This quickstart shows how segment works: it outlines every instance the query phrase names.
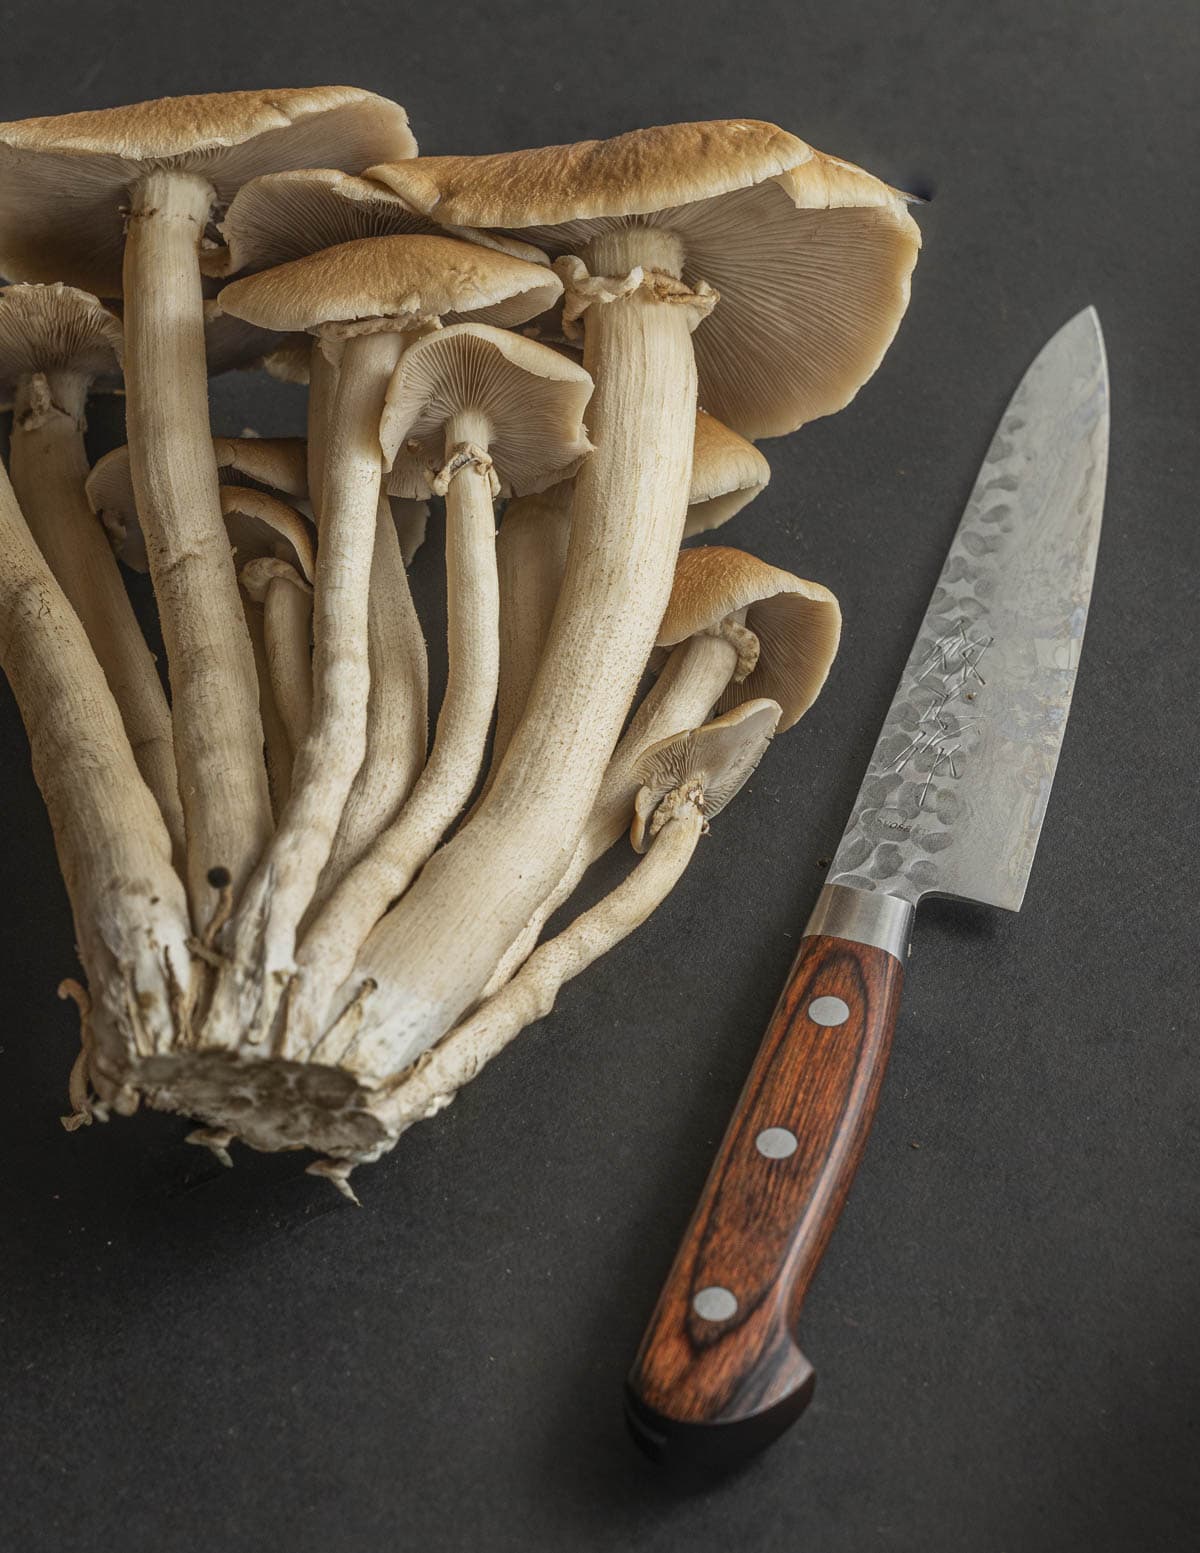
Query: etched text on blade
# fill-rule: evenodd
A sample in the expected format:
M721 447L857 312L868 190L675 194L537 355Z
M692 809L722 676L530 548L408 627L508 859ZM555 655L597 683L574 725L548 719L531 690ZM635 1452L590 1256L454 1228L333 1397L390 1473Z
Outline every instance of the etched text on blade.
M831 881L917 901L926 894L952 895L1016 909L1021 903L1055 769L1078 663L1098 539L1107 457L1107 378L1097 320L1090 309L1062 328L1033 363L1011 401L986 457L904 672L829 875Z

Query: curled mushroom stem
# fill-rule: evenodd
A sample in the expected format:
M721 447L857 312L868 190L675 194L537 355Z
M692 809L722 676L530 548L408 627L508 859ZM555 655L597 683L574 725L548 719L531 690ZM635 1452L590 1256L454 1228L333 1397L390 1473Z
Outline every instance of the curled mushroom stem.
M92 513L84 491L88 468L83 438L87 382L79 373L62 371L28 376L17 383L10 451L11 481L30 531L83 626L116 701L136 763L159 808L170 835L176 867L183 869L184 831L173 746L170 711L152 656L140 629L116 561L102 527Z
M281 815L290 795L294 753L273 688L266 638L264 610L262 605L246 597L243 602L246 622L251 642L259 690L260 716L263 731L265 756L273 815Z
M72 909L79 952L88 977L88 1073L102 1100L118 1100L125 1072L142 1056L169 1050L186 1030L193 990L188 909L183 885L172 866L170 839L160 811L138 770L115 700L79 620L26 527L7 475L0 465L0 660L28 733L35 777L45 800Z
M238 1011L217 1002L217 1041L237 1040L243 1025L261 1038L269 1027L293 964L297 928L311 900L332 845L344 805L365 752L369 687L368 598L382 471L379 425L387 383L404 341L392 330L355 334L345 340L326 434L314 600L313 708L308 735L295 754L290 798L262 861L248 885L230 930L234 961L232 992Z
M448 626L448 678L430 758L396 817L334 891L303 943L297 960L309 976L309 1005L317 1013L349 972L364 938L391 902L405 890L469 798L479 775L495 702L499 660L498 627L499 608L490 460L477 456L487 445L488 428L480 418L464 414L451 417L446 429L447 465L453 462L456 470L447 490L446 553ZM470 458L458 456L466 444L475 448Z
M271 557L261 557L249 562L243 570L243 585L262 600L266 659L272 691L293 751L300 748L308 732L312 711L312 670L309 650L312 614L312 588L293 564Z
M692 857L704 827L703 813L695 803L679 802L661 826L650 849L618 887L551 940L534 951L526 963L504 987L486 1000L394 1083L383 1109L390 1127L398 1132L442 1108L460 1087L469 1081L528 1025L550 1013L560 988L623 940L650 916L676 885Z
M192 174L164 169L147 174L132 188L124 258L124 363L131 470L166 647L172 691L173 735L187 839L187 878L195 921L205 921L213 908L209 870L224 867L239 887L258 860L272 828L252 649L245 625L221 508L209 418L203 306L198 253L215 195L207 181Z
M554 891L541 903L498 964L483 993L485 999L504 985L533 949L547 920L573 893L589 867L620 839L629 826L634 800L640 784L634 769L647 746L704 723L737 670L737 649L726 636L705 633L694 636L672 650L653 685L641 703L610 760L582 836L568 868Z
M695 311L641 287L616 300L587 307L584 361L597 386L588 415L595 451L576 476L566 573L531 697L488 795L453 840L431 859L414 886L372 931L344 992L366 977L378 981L379 991L363 1021L357 1061L370 1074L392 1072L437 1041L476 1000L507 948L568 867L642 671L669 595L689 495L696 405L696 373L691 337ZM638 265L678 276L684 251L673 233L630 226L595 237L586 258L594 274L628 273Z
M308 916L311 922L334 888L398 812L425 764L428 720L428 672L426 648L421 625L414 606L390 500L385 495L379 505L369 599L369 649L370 675L367 750L344 809L332 851Z

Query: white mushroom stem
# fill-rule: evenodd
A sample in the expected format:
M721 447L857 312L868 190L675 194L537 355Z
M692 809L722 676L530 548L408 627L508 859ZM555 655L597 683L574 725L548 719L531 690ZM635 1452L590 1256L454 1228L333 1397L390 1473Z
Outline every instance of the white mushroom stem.
M25 378L16 387L10 454L12 483L28 526L86 632L118 706L136 763L160 810L170 836L176 864L183 867L184 829L176 772L169 707L151 653L142 634L109 543L84 494L88 468L83 438L87 383L77 373L59 372Z
M379 425L387 383L403 344L402 335L386 331L356 334L345 341L324 442L324 465L314 603L313 713L309 733L294 760L291 797L261 865L249 883L229 935L234 955L234 977L240 980L238 1019L261 1037L269 1025L293 965L297 928L312 898L330 850L348 794L365 753L369 687L368 599L382 471ZM238 1039L238 1030L223 1026L224 1015L218 1017L219 1040Z
M79 951L90 982L86 1039L91 1044L90 1075L103 1097L128 1110L135 1101L123 1081L123 1070L140 1055L169 1050L179 1032L186 1029L191 993L190 923L183 885L172 866L170 839L159 809L139 772L113 696L80 623L27 529L6 473L0 467L0 659L28 732L35 776L50 814L60 864L70 897Z
M412 598L390 501L385 495L379 503L369 597L369 685L367 753L355 779L314 904L318 907L396 814L415 783L425 762L428 732L428 673L425 641Z
M307 735L312 713L312 673L310 653L312 610L312 588L292 564L273 557L262 557L248 563L242 571L253 595L262 597L266 655L271 687L293 752L299 749Z
M676 885L692 857L704 826L703 814L691 803L679 806L657 836L646 855L616 889L534 953L516 976L423 1056L395 1086L380 1111L394 1133L436 1113L527 1026L551 1012L559 990L644 923Z
M586 826L569 867L554 891L541 904L502 958L484 990L485 999L505 984L534 948L546 922L573 893L585 873L629 828L634 802L640 783L634 771L643 751L652 744L704 723L739 666L737 649L727 637L700 634L679 645L671 653L614 751Z
M567 567L546 648L530 698L490 793L455 838L428 863L416 884L372 933L343 992L348 1001L371 981L356 1058L364 1072L383 1075L411 1061L442 1036L477 998L510 943L567 870L644 666L669 595L689 496L696 404L696 373L691 338L696 313L683 299L661 300L655 288L639 287L618 300L595 304L587 312L585 364L597 384L588 419L596 450L577 475ZM627 274L639 266L678 277L683 257L677 238L655 229L629 228L598 236L590 246L589 269L598 274Z
M446 470L453 470L446 491L446 535L448 678L430 758L399 813L332 894L303 943L297 960L309 976L308 1004L316 1015L350 970L364 938L392 900L403 893L468 800L479 775L496 698L499 652L493 473L485 454L489 429L477 415L458 414L446 426Z
M570 491L564 488L559 511L552 510L549 500L540 496L515 500L506 508L496 541L500 602L500 675L489 787L526 706L549 631L564 572L570 531Z
M313 512L319 523L321 494L323 490L325 459L325 442L328 425L336 393L337 369L328 356L319 338L314 338L310 349L307 412L307 443L306 447L309 500Z
M271 832L271 811L263 755L254 664L218 494L218 480L209 421L203 308L198 253L213 201L212 187L192 174L162 171L149 174L132 189L124 261L124 364L131 468L167 652L172 694L174 744L187 834L187 876L194 917L201 927L216 906L217 893L207 879L211 869L227 870L236 891L255 865Z
M290 795L294 753L273 689L266 640L263 606L246 597L244 601L245 618L251 641L259 690L260 717L263 730L265 757L273 815L281 815Z

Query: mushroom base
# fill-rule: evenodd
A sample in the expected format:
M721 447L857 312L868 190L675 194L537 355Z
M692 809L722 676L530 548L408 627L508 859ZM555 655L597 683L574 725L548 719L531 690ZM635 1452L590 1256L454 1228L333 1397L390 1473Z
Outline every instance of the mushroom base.
M93 1071L93 1080L101 1098L136 1095L152 1108L192 1118L262 1152L308 1149L334 1159L360 1164L377 1158L394 1144L400 1132L389 1127L379 1113L385 1095L362 1084L352 1073L334 1066L255 1055L248 1051L205 1050L152 1055L136 1059L117 1076ZM127 1099L120 1109L131 1109Z

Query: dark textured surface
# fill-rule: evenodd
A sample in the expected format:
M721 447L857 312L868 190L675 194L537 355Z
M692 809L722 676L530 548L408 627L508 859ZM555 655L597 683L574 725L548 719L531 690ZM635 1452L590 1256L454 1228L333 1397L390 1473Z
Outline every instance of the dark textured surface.
M761 115L896 180L934 183L911 312L882 372L848 412L769 448L774 483L721 537L835 586L847 611L846 643L827 694L718 823L681 891L641 934L563 994L558 1012L359 1182L365 1210L355 1213L293 1159L240 1156L232 1174L182 1144L183 1124L150 1116L66 1136L57 1125L76 1033L52 988L72 966L68 917L12 702L0 699L3 795L0 1078L0 1541L20 1553L120 1548L123 1553L432 1549L783 1549L1006 1553L1184 1549L1197 1543L1196 761L1197 215L1191 188L1200 18L1192 4L1020 3L486 6L135 4L5 6L0 111L12 117L218 87L348 80L403 100L425 150L486 150L611 132L675 118ZM1025 911L1012 917L941 905L922 914L890 1072L864 1165L806 1310L800 1341L821 1375L814 1404L791 1435L738 1479L685 1495L665 1485L622 1434L620 1384L782 980L979 461L1013 385L1048 334L1089 300L1104 320L1113 382L1113 441L1106 530L1073 718ZM216 429L299 430L300 396L245 377L217 386ZM112 408L93 416L97 447L120 435Z

